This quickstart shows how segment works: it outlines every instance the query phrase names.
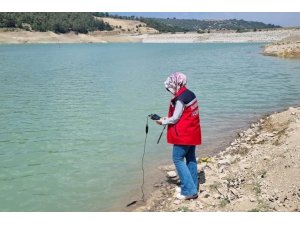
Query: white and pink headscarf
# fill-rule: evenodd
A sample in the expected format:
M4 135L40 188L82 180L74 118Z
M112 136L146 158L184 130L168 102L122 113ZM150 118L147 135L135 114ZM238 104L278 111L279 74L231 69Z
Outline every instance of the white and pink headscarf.
M186 75L180 72L175 72L169 75L169 76L164 83L165 84L165 88L171 92L171 93L175 95L179 89L183 86L185 86L187 82L187 78Z

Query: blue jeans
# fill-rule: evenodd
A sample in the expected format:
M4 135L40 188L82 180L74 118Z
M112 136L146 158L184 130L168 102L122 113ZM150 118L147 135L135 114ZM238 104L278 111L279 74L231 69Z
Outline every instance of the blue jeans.
M181 145L174 145L173 148L173 161L175 165L177 172L181 182L181 194L185 196L190 196L194 195L198 193L199 184L197 170L197 164L195 154L195 146ZM184 162L184 158L186 159L186 163Z

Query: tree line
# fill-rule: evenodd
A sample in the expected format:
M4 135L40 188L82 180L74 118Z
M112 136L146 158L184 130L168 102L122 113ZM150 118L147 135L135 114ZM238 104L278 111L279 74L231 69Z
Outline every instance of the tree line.
M237 20L237 19L215 20L209 20L187 19L178 19L174 18L172 19L154 18L152 19L158 22L170 25L171 26L175 26L183 28L189 31L206 30L243 30L264 29L270 29L279 28L281 27L273 24L266 24L262 22L250 21L246 21L242 19Z
M112 27L107 23L105 23L101 20L95 18L93 13L85 12L35 12L31 13L23 12L8 12L4 13L0 13L0 28L19 28L28 30L41 31L41 32L52 31L58 33L66 33L72 31L80 33L88 33L89 31L104 30L112 30Z

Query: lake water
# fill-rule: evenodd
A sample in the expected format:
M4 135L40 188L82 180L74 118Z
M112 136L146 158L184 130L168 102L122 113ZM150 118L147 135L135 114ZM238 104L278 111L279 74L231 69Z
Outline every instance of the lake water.
M123 210L126 203L141 197L140 186L142 180L141 163L145 133L146 114L155 113L163 116L167 113L170 95L165 89L163 83L170 72L181 71L188 75L188 87L198 96L203 130L203 145L197 150L198 155L211 153L219 146L230 141L229 137L237 130L247 126L249 122L265 113L280 110L291 105L299 104L300 94L300 61L261 56L260 52L262 43L227 44L142 44L64 44L0 45L0 211L104 211ZM171 146L167 146L165 135L157 146L156 142L162 128L149 120L149 130L145 163L147 189L158 178L157 165L171 161Z

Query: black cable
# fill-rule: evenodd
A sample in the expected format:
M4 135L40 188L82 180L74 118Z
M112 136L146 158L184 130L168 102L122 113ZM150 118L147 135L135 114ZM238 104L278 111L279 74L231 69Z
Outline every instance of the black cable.
M144 165L144 159L146 151L146 147L147 135L149 130L148 123L148 117L152 115L150 115L146 117L147 119L145 131L146 132L144 144L144 149L142 159L142 167L143 179L141 187L142 197L141 201L145 201L144 196L145 198L144 189L145 178ZM157 142L157 144L158 144L165 129L166 125L165 125L161 133ZM137 203L137 200L136 200L132 202L128 204L127 203L127 207L128 207Z
M144 150L142 158L142 167L143 177L143 181L141 186L142 196L142 201L144 201L144 196L145 196L143 188L144 186L144 160L146 145L147 136L149 128L148 130L148 115L147 117L146 128L145 130L146 134L144 144Z
M161 133L157 142L158 145L159 143L159 142L166 127L166 126L165 124Z

